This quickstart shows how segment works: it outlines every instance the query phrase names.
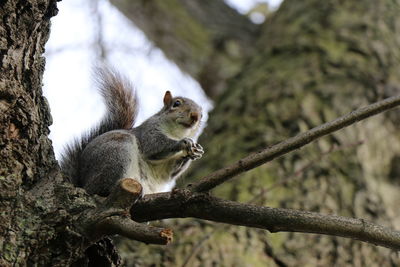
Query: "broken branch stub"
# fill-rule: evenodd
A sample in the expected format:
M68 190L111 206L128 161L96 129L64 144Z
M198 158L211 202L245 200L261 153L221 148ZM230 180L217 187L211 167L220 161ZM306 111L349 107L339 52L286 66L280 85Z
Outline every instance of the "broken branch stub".
M131 207L142 195L142 185L134 179L128 178L123 178L115 185L110 194L105 200L99 203L97 207L88 211L79 218L77 223L79 231L88 238L90 243L95 242L105 236L109 236L117 234L139 241L149 244L167 244L172 242L173 236L172 230L150 226L133 221L129 216L129 211Z

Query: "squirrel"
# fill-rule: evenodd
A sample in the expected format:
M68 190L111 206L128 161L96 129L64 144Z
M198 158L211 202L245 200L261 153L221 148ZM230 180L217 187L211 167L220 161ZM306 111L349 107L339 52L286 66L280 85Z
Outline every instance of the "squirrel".
M201 146L192 140L199 130L200 123L202 116L202 108L192 100L184 97L173 97L170 91L166 92L163 99L164 105L160 111L146 120L139 126L133 128L138 111L138 102L131 83L124 77L114 70L110 69L97 69L96 74L100 92L106 105L106 113L98 125L90 130L79 139L66 146L60 164L62 173L74 184L79 187L83 187L88 193L103 196L109 195L111 189L121 178L134 178L143 186L143 194L170 191L173 187L177 178L187 169L191 161L201 158L204 152Z

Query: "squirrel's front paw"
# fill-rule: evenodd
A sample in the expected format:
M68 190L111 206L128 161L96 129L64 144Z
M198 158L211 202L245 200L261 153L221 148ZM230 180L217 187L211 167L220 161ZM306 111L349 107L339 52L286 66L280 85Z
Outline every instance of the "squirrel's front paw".
M188 157L193 160L196 160L202 157L204 151L201 145L197 143L195 143L192 139L188 138L184 138L182 141L184 142L186 152Z

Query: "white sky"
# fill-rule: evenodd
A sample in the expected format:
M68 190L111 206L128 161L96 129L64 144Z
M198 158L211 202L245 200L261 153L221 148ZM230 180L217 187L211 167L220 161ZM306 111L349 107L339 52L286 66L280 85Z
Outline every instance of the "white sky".
M49 101L53 120L50 134L57 158L65 144L99 121L104 111L104 107L93 85L90 72L96 52L93 46L97 29L92 16L93 8L90 1L80 0L69 0L58 3L59 13L52 21L50 38L46 46L46 70L44 76L44 94ZM102 16L103 33L108 55L112 65L130 78L135 86L140 102L139 122L150 116L161 108L163 95L167 89L175 95L180 95L190 97L203 106L205 110L209 110L211 106L198 83L189 76L183 73L171 62L167 60L161 51L153 46L146 38L142 32L126 19L106 0L101 0L99 8ZM226 0L230 5L245 13L258 3L269 2L272 8L277 8L282 0Z

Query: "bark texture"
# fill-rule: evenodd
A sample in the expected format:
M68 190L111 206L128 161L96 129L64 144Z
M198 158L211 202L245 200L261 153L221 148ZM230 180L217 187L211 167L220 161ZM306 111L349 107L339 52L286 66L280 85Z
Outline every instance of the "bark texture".
M29 1L1 1L0 6L0 60L1 64L0 81L0 131L1 135L0 146L0 205L1 209L0 218L0 230L2 234L0 238L0 266L17 265L29 261L34 254L34 243L39 243L43 237L33 235L33 228L39 227L36 222L38 216L32 214L33 204L27 205L26 198L26 191L32 188L41 177L47 176L57 165L53 153L50 141L47 136L49 132L48 127L51 123L49 108L46 100L42 95L41 87L45 61L43 55L45 43L49 36L50 17L57 14L56 1L44 0L33 0Z
M68 266L82 257L80 266L88 265L92 255L96 255L96 262L111 264L118 263L119 259L112 244L106 240L98 244L83 257L85 249L88 245L85 237L79 233L76 221L82 211L96 207L95 202L82 191L66 183L59 174L59 170L48 135L52 119L47 101L42 95L42 78L45 65L44 48L50 32L50 18L58 13L55 0L36 0L20 1L9 0L0 2L0 162L0 266ZM103 252L104 258L98 257Z
M263 148L327 121L365 104L399 93L400 72L399 1L287 0L259 29L219 1L134 1L137 23L169 57L201 83L215 100L215 108L210 117L209 125L200 141L208 153L188 177L201 177L253 151ZM90 232L92 224L108 234L121 233L131 236L150 228L127 221L129 202L136 197L117 190L107 199L89 197L84 191L66 183L60 175L47 135L51 119L47 102L41 93L41 79L44 67L44 45L49 35L50 17L58 13L54 0L0 1L0 156L0 266L111 266L121 264L110 239L101 239L93 246L89 246L102 237ZM398 135L400 114L398 110L368 120L319 141L301 150L250 171L214 190L215 194L229 199L262 204L274 207L290 208L362 218L397 229L399 224L400 185L399 178L400 139ZM175 242L168 246L151 246L140 243L117 240L124 263L130 266L302 266L389 266L400 265L399 255L387 249L339 237L286 233L270 234L263 230L223 225L191 219L162 221L162 236L168 243L172 233L167 227L175 230ZM222 218L217 214L209 214L205 219ZM156 26L154 15L164 24ZM144 238L154 236L154 228Z
M199 141L205 148L205 157L192 170L188 178L201 177L252 152L281 141L366 104L399 93L400 61L399 19L400 1L371 1L310 0L304 1L286 0L277 12L273 13L262 26L252 51L244 56L236 76L227 80L223 94L208 94L215 98L215 108L210 115L209 125ZM217 195L234 200L253 201L270 206L292 208L362 218L399 230L400 174L398 169L400 142L398 134L399 111L396 110L365 121L264 166L255 169L213 191ZM400 262L398 255L389 250L337 237L288 233L270 234L259 230L218 225L194 220L168 221L175 230L177 242L165 248L152 249L135 246L134 252L123 252L126 262L133 262L195 266L211 266L216 263L231 266L347 266L397 266ZM159 27L158 35L150 34L147 28L154 28L173 12L166 7L154 17L152 11L144 12L133 20L168 56L175 48L159 44L166 35L174 41L180 39ZM145 2L135 1L135 8L151 10L156 1ZM169 57L197 80L199 75L194 74L174 56ZM175 9L185 9L185 1L176 1ZM202 39L191 33L190 38L194 44ZM189 55L187 65L195 61ZM133 247L124 242L123 247ZM123 0L113 0L117 4Z

